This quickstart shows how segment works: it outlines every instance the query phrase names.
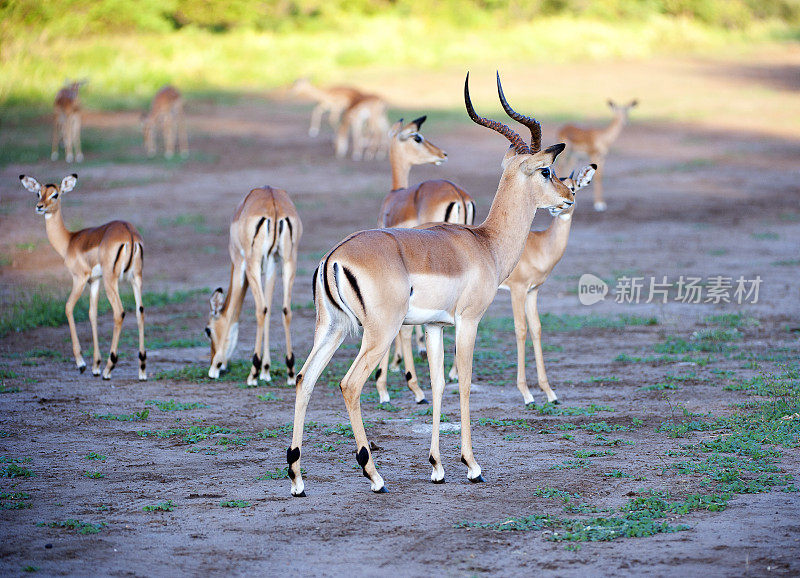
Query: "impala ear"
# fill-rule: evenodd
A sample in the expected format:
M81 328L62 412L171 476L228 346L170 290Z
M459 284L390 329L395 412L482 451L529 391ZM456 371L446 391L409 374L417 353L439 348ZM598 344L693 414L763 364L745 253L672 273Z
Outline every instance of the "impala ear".
M590 184L597 169L597 164L592 164L582 168L577 174L573 179L574 185L574 192L583 188Z
M615 103L610 99L607 100L607 104L610 108L614 109L615 107Z
M635 99L634 100L633 99L629 105L629 108L633 108L637 106L638 106L638 101L639 100Z
M62 180L60 187L60 193L65 193L69 192L74 189L77 182L77 174L69 175Z
M33 193L37 194L41 193L42 185L34 178L23 174L19 176L22 186L27 190Z
M403 127L403 119L401 118L391 126L389 133L389 138L393 138L400 133Z
M427 118L427 114L422 116L412 121L410 124L416 126L416 130L419 130Z
M213 293L210 299L210 303L211 313L215 318L220 316L225 299L224 296L224 292L222 288L218 287Z

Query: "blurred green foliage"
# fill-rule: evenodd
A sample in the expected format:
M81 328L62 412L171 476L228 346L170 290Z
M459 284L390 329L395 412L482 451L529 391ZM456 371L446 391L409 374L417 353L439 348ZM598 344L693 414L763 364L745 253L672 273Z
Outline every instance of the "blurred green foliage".
M511 23L547 16L581 16L604 19L644 19L655 15L693 19L708 25L726 28L745 28L754 21L779 20L792 24L800 23L800 0L444 0L434 3L423 0L59 0L0 0L0 29L4 35L24 28L69 36L115 32L166 32L192 26L220 33L236 28L264 31L314 30L343 24L350 18L392 14L401 17L416 17L468 27L488 17L500 22Z

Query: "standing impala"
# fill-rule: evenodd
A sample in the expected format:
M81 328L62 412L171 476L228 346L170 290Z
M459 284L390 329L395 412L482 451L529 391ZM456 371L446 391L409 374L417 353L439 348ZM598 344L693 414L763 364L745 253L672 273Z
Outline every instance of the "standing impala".
M81 109L79 99L79 90L88 81L82 80L77 82L67 83L59 91L54 102L54 116L52 136L52 146L51 159L55 161L58 157L59 142L63 142L66 162L70 163L74 160L81 163L84 157L81 148L80 134L81 126Z
M64 178L60 185L51 184L41 185L34 177L19 175L24 188L38 195L36 213L44 215L47 235L52 246L64 260L73 282L72 290L66 302L66 314L69 325L75 363L82 374L86 370L86 364L82 356L73 314L74 306L88 283L90 291L90 307L89 311L94 347L92 371L93 375L100 375L101 360L97 332L97 310L101 277L113 311L114 327L111 348L108 361L102 375L103 379L109 379L118 359L117 352L119 338L125 313L119 294L118 281L125 276L130 281L134 294L139 335L139 380L146 380L146 355L144 343L144 309L142 303L142 285L143 245L141 236L133 225L124 221L113 221L97 227L71 232L65 226L61 209L61 196L73 190L77 181L77 175L73 174Z
M335 131L339 125L342 113L350 107L363 93L358 89L347 86L335 86L327 88L316 87L306 78L300 78L292 85L291 92L297 95L312 99L318 103L312 111L311 122L309 128L309 136L314 137L318 136L323 115L328 112L328 122Z
M517 348L518 361L517 374L517 386L523 396L525 405L535 403L527 384L525 368L525 344L527 331L529 325L534 349L539 387L546 395L548 402L558 403L557 396L550 386L546 376L541 343L541 325L538 312L538 292L564 254L567 245L575 205L556 214L551 224L545 231L530 231L521 257L517 265L500 287L510 291ZM560 180L574 193L590 183L597 167L593 164L582 168L577 175L573 174L569 177ZM448 375L453 381L459 377L455 363Z
M251 191L237 208L230 226L229 252L232 264L228 290L226 295L221 287L215 290L210 300L211 310L206 332L211 341L211 363L208 376L215 379L224 371L237 343L239 319L247 288L251 286L256 309L257 331L251 370L247 379L247 385L257 385L259 379L270 381L269 321L279 258L283 265L283 321L286 345L287 384L295 385L294 358L291 342L290 327L292 318L291 299L297 264L297 247L302 234L302 225L294 205L285 191L266 186ZM262 277L265 273L267 282L262 288Z
M347 155L349 141L352 141L351 156L353 160L372 159L378 156L385 156L386 135L389 130L389 126L387 114L388 104L378 96L370 94L360 94L344 112L337 130L335 142L335 153L338 158L343 158Z
M433 397L432 437L429 460L433 467L431 481L441 483L445 478L439 450L439 425L444 382L442 325L455 325L461 416L461 460L467 467L469 481L482 482L481 469L473 455L469 409L473 350L479 321L494 298L497 288L517 264L537 208L568 208L573 202L572 192L552 174L551 166L565 145L559 144L540 152L540 126L534 119L514 113L514 118L531 128L532 140L530 147L517 133L501 123L477 116L470 102L467 77L464 92L466 108L472 120L505 136L514 145L515 155L507 159L489 215L479 227L442 223L423 229L377 229L358 232L346 238L323 257L312 279L317 314L314 345L298 377L292 441L287 453L292 496L305 496L300 461L306 409L315 383L346 335L363 327L362 347L340 384L357 446L356 459L375 492L385 492L384 481L373 463L361 415L360 396L365 381L386 352L402 325L425 324ZM498 75L498 90L502 102L503 98Z
M628 120L630 110L637 105L637 100L632 100L628 105L618 105L608 99L608 105L612 110L614 117L609 125L602 129L588 129L580 128L574 125L566 125L559 130L557 138L566 142L569 148L567 157L562 165L569 168L571 159L574 153L580 153L589 157L589 160L597 165L594 188L594 210L599 211L605 211L607 207L603 197L602 178L608 153L611 146L618 137Z
M473 225L475 212L475 203L469 194L448 180L431 180L409 187L409 174L412 166L432 163L439 165L447 159L447 153L423 137L419 131L427 117L423 116L404 125L401 119L390 130L390 159L392 171L392 190L385 198L382 204L377 225L382 228L411 228L425 223L442 222ZM426 403L424 394L418 385L411 346L412 326L403 326L395 343L395 357L392 362L393 369L399 367L401 356L404 361L406 382L414 394L417 403ZM381 403L390 401L387 386L387 370L389 355L388 350L377 371L377 386ZM422 355L426 352L421 328L417 326L420 336L419 350Z
M144 135L144 144L148 156L153 158L156 154L156 132L159 125L161 126L165 158L169 159L174 156L177 139L181 157L188 158L188 139L186 131L183 107L183 99L181 93L174 86L166 85L157 92L152 101L150 110L142 118L142 123Z

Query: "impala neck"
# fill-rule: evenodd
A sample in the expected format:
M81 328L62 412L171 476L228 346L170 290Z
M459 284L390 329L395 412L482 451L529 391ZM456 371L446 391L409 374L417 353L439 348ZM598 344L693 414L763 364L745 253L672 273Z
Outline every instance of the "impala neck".
M488 215L483 223L474 229L482 233L489 240L489 249L494 258L498 275L497 285L507 278L518 262L524 248L536 211L536 201L533 192L526 187L521 187L512 182L509 170L502 177Z
M62 258L66 258L68 246L73 234L65 226L61 209L60 201L56 208L51 212L45 213L45 223L47 236L52 246Z
M627 118L625 114L621 112L615 112L615 117L607 127L601 132L601 138L606 145L609 145L615 141L619 135L622 129L626 125Z
M232 325L239 320L247 288L247 281L244 273L244 269L238 270L236 266L232 265L231 270L231 275L228 289L221 313L221 317L225 318L227 322L226 332L230 332ZM240 267L246 267L243 261Z
M572 208L553 218L552 222L546 231L542 248L542 252L546 255L553 264L557 263L563 255L567 247L572 220Z
M409 176L412 164L397 150L394 139L390 148L390 159L392 174L392 190L403 189L409 187Z

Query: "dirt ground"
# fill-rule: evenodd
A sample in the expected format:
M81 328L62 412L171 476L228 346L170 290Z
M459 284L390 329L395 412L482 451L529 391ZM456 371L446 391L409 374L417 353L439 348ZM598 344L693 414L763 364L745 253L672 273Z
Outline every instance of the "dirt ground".
M0 454L35 472L32 477L0 478L0 491L27 493L30 508L0 510L0 571L19 575L27 565L46 575L344 575L689 575L728 576L800 573L800 501L795 493L778 491L734 495L723 512L697 511L669 520L690 526L687 531L582 544L570 550L547 531L518 532L455 526L461 522L495 522L562 509L557 500L533 494L540 487L578 493L600 507L618 508L645 489L668 490L675 495L701 491L700 477L679 474L669 453L688 441L656 430L677 413L728 415L750 396L723 386L774 372L798 359L800 142L795 105L785 123L776 111L739 127L730 113L688 123L635 115L615 146L606 170L607 213L593 212L589 190L580 192L569 248L540 294L540 310L559 319L600 320L594 325L545 329L547 370L563 407L605 406L593 415L549 415L525 408L514 384L516 363L509 296L501 291L484 320L476 353L472 397L473 443L487 483L470 485L460 462L456 384L446 387L442 447L447 484L429 483L430 417L421 413L398 373L390 376L393 406L379 408L372 380L365 386L362 406L374 454L390 493L373 496L357 465L338 382L355 354L356 340L346 342L318 384L310 403L303 457L307 499L291 499L284 469L295 397L279 370L273 383L245 389L243 381L202 379L209 355L203 332L211 288L228 284L227 225L238 202L250 189L267 183L288 190L304 223L292 329L296 355L302 363L313 342L311 273L324 252L353 230L372 227L390 181L387 161L335 161L329 137L311 140L306 134L309 107L261 96L242 96L229 102L195 101L188 107L192 155L186 162L144 161L136 137L136 114L87 113L84 166L45 161L7 164L0 172L0 293L5 306L41 284L66 295L69 277L48 242L32 196L17 185L22 171L49 183L77 169L79 184L65 201L66 222L74 228L122 217L136 224L146 241L145 290L199 290L184 301L147 309L149 382L137 382L133 315L125 321L119 366L110 383L75 371L66 325L8 334L0 343L4 393L0 397ZM578 303L577 278L589 272L613 284L621 276L762 277L758 304L617 304L611 295L591 308ZM479 219L486 215L499 177L504 140L465 121L438 120L433 111L422 133L450 154L443 167L414 168L411 181L449 177L477 198ZM735 74L724 64L675 62L664 73L687 83L708 103L717 82L720 111L738 94L734 109L756 109L767 84L771 103L797 97L797 55L755 74ZM700 360L656 355L658 344L709 328L708 316L741 313L748 320L730 351ZM562 467L580 450L593 449L599 438L582 426L600 421L617 426L615 454L592 458L585 468ZM4 129L3 147L48 137L47 118ZM669 98L660 85L646 86L647 64L620 63L620 77L639 77L640 100ZM235 359L249 360L256 326L248 297ZM205 438L159 437L152 432L194 426L220 426ZM37 525L70 519L105 525L94 535ZM800 475L800 452L781 447L780 473ZM281 368L283 341L280 318L272 316L273 364ZM578 65L554 78L551 93L574 84ZM185 411L161 411L149 400L199 404ZM148 408L144 421L101 420L95 415L132 414ZM529 347L527 375L538 403L543 401ZM476 90L477 110L495 110L490 91ZM106 312L100 323L101 347L108 348L112 321ZM558 121L544 117L544 144L553 142ZM78 327L85 352L91 341L88 321ZM644 389L676 376L675 387L664 391ZM429 391L427 366L417 363L423 389ZM172 511L142 511L169 499ZM551 217L538 213L533 228L545 228ZM405 78L383 86L402 94ZM616 322L622 315L656 323ZM222 501L246 501L243 507L221 507ZM104 138L113 139L114 151L104 148ZM86 459L94 451L105 460Z

